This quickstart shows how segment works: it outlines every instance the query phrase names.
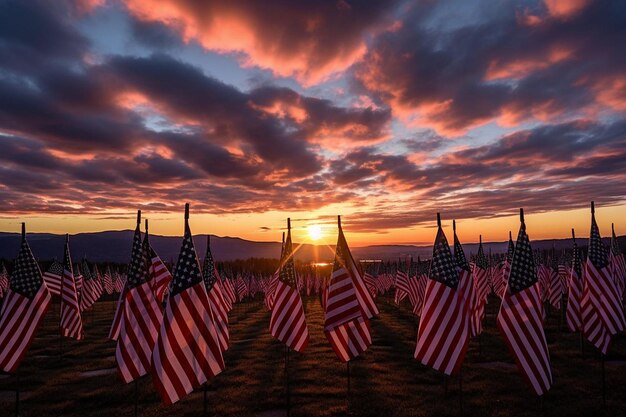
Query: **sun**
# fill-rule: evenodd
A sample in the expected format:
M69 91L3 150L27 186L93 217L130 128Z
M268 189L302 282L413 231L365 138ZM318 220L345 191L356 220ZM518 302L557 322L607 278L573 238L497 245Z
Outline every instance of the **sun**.
M312 240L319 240L322 236L322 231L320 226L314 225L310 225L312 226L308 226L308 230L309 236Z

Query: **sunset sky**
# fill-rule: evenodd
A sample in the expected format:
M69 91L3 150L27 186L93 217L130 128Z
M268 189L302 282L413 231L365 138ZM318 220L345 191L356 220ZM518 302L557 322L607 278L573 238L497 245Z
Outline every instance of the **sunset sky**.
M21 221L27 221L30 231L69 233L134 228L135 211L140 208L151 221L152 234L181 235L183 203L190 202L192 232L243 237L254 240L279 240L287 218L291 216L296 240L312 239L309 226L320 226L321 242L336 241L336 214L340 214L351 245L387 243L433 243L435 212L440 211L447 226L456 217L463 241L504 240L510 230L517 231L519 206L525 209L530 239L570 236L571 226L586 237L589 232L589 200L595 200L602 235L608 235L613 221L618 234L626 234L626 2L574 0L275 1L233 0L224 2L151 0L28 1L0 1L0 231L17 232Z

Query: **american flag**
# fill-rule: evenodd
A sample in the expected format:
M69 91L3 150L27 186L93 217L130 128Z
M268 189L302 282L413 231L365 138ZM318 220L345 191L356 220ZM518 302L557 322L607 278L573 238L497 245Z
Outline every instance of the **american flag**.
M418 284L418 288L415 305L413 307L413 312L416 316L421 317L423 307L424 303L424 297L427 284L428 280L428 276L424 273L420 273L417 284Z
M103 292L103 287L102 278L97 267L98 266L94 264L93 269L92 276L94 280L94 288L96 296L95 298L98 299L102 296Z
M96 279L92 275L86 260L85 258L83 261L83 268L84 286L82 292L81 290L80 305L81 311L87 310L96 302L99 297L98 288L96 283Z
M167 267L150 244L148 238L147 222L146 224L146 237L144 243L146 247L149 265L149 271L148 282L156 299L159 303L163 302L166 292L172 279L172 276Z
M223 290L224 299L226 303L228 311L232 310L233 305L236 301L236 296L234 287L231 280L226 278L222 280L220 274L216 271L217 274L220 279L222 286Z
M212 314L214 319L221 350L224 352L228 349L229 343L228 316L228 309L221 289L221 285L219 281L210 247L210 234L207 237L207 247L203 267L203 277L207 291Z
M350 251L341 226L341 221L338 216L339 233L335 253L335 257L332 275L328 286L325 292L325 298L323 304L325 312L325 323L324 332L338 358L343 362L347 362L363 353L372 343L369 321L378 311L371 295L368 291ZM365 306L359 298L360 291L364 291L371 303Z
M550 266L546 266L549 274L549 296L548 296L550 304L556 309L560 309L561 305L561 299L563 292L563 290L559 276L558 266L558 262L556 256L553 251L550 262Z
M501 298L503 297L505 292L508 278L509 278L511 265L515 249L515 245L512 239L512 234L509 230L509 239L508 243L507 252L501 270L501 274L498 275L498 280L494 284L494 292Z
M141 212L138 211L136 228L133 241L130 264L129 265L126 291L123 301L123 314L115 353L118 371L123 381L129 383L149 372L151 368L152 354L163 315L159 303L155 298L148 280L149 276L149 263L148 258L149 252L148 233L142 244L140 229Z
M602 243L595 217L595 209L592 201L592 219L587 261L586 260L583 293L583 314L584 332L587 339L600 349L603 354L607 353L612 336L626 328L626 321L623 308L615 282L612 277L606 248Z
M107 266L107 267L104 274L103 280L104 288L107 294L112 294L114 289L113 278L113 276L111 270L109 266Z
M524 222L523 210L520 210L520 216L521 224L510 268L507 286L497 319L498 327L507 344L512 355L515 359L518 369L535 392L541 396L549 390L552 384L552 377L548 347L543 329L541 300L537 283L538 279L532 251Z
M472 302L475 296L475 293L473 279L471 268L466 258L461 244L456 232L456 224L453 219L454 243L454 257L459 276L459 282L457 292L459 291L464 301L465 314L467 317L467 326L470 326L472 311ZM471 328L468 328L471 337Z
M367 288L374 299L376 297L378 290L378 284L376 279L371 273L371 269L370 271L369 269L365 271L363 278Z
M398 304L408 295L409 289L409 278L407 273L405 269L405 263L400 260L398 262L398 268L396 273L396 277L395 284L396 290L394 298L395 303Z
M415 309L416 306L420 299L420 292L418 274L419 274L417 265L411 262L411 267L409 271L408 287L409 287L408 295L410 303L412 308Z
M270 278L265 293L264 301L266 306L268 310L272 310L274 302L276 291L277 285L278 287L279 278L280 264L279 267ZM280 259L282 262L284 252L285 240L285 234L283 231L282 237L281 252Z
M61 310L60 329L62 336L73 338L77 340L82 340L84 336L83 332L83 328L79 302L75 284L71 258L69 247L69 235L66 235L66 238L64 251L63 272L61 286Z
M43 278L50 293L56 295L60 295L61 283L61 278L63 274L63 265L57 261L55 259L48 269L43 275Z
M153 382L165 405L174 403L223 371L225 366L206 290L188 222L189 204L185 205L185 231L182 246L174 272L163 320L153 353Z
M79 264L75 264L73 268L73 273L75 285L77 293L79 295L81 291L83 286L83 275Z
M7 291L9 287L9 282L8 273L4 264L5 263L0 263L0 298L3 298Z
M414 357L422 363L449 376L459 370L466 353L469 339L468 315L464 295L459 287L460 275L452 255L446 238L441 226L440 216L438 212L437 217L438 229L433 251L428 283L426 288L423 308L418 330L417 342Z
M582 331L581 302L583 286L582 266L580 252L577 246L574 234L574 229L572 229L573 245L573 251L572 264L569 281L568 280L569 288L566 315L566 319L569 329L573 332Z
M117 270L114 274L114 292L121 293L125 287L126 278L126 274L120 274Z
M470 329L472 338L482 334L482 324L485 314L485 307L489 290L489 284L488 280L489 270L489 262L484 252L482 241L482 236L480 236L479 248L473 269L474 285L475 287L474 291L475 293L471 302Z
M16 372L25 354L33 341L35 334L47 311L51 301L51 295L43 280L39 266L32 253L26 239L24 222L22 228L22 238L20 251L16 259L8 290L0 312L0 367L3 372L12 373Z
M117 341L119 336L121 324L123 319L124 311L124 303L126 292L126 287L120 294L116 305L116 309L110 330L108 338L112 340Z
M614 226L612 223L612 236L609 257L609 261L615 284L617 288L620 299L623 299L626 282L626 261L620 249L615 232Z
M309 334L301 298L296 286L296 277L290 225L290 219L288 219L288 230L280 266L278 281L275 292L270 322L270 331L271 335L296 351L303 352L307 345L309 340Z

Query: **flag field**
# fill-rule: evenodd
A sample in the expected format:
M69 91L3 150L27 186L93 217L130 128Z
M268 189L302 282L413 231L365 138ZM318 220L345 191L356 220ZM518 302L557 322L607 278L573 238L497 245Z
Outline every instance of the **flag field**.
M392 416L459 415L459 388L457 376L449 377L446 392L444 375L422 365L413 358L417 323L407 303L397 307L391 294L377 299L381 315L371 321L373 342L371 347L351 364L351 392L347 403L345 364L339 361L323 334L323 312L317 296L302 297L310 333L310 342L304 354L293 353L290 357L291 416L339 416L349 414L366 416L387 415ZM106 338L114 311L113 301L99 301L84 316L85 341L64 340L63 357L59 358L58 323L59 304L56 298L19 371L19 378L0 377L0 409L10 414L14 407L15 388L18 383L22 398L20 416L68 415L74 416L132 415L134 404L134 384L123 384L115 368L115 343ZM554 386L544 398L542 413L539 402L519 376L504 342L496 330L495 316L499 303L496 298L490 297L479 348L478 339L472 339L462 370L464 415L513 416L558 415L579 416L597 414L602 408L601 365L597 351L585 342L586 358L581 357L579 335L564 330L559 333L559 313L553 310L549 316L546 331L552 363ZM209 381L208 405L209 415L265 416L270 417L285 415L284 346L270 336L267 327L269 315L259 294L255 300L238 304L230 314L231 347L225 354L226 370ZM607 415L626 415L626 402L623 389L626 384L626 336L622 333L615 336L606 367L607 389ZM193 393L172 406L163 406L149 376L139 379L138 392L139 409L142 416L200 415L202 411L202 392Z

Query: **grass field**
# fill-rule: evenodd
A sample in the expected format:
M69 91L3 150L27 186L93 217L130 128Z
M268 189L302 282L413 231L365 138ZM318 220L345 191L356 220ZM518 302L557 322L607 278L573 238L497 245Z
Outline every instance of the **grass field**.
M381 315L372 322L373 345L367 352L351 364L351 392L347 394L346 366L337 360L322 332L323 314L317 298L311 297L304 300L311 340L305 354L291 353L289 369L291 416L399 416L460 416L459 379L453 376L445 383L444 376L417 363L412 356L415 345L416 321L406 306L398 307L386 298L378 299ZM115 344L106 338L114 307L113 302L103 301L84 315L86 338L80 342L65 339L61 359L58 335L58 304L54 305L19 371L19 377L0 377L0 415L12 416L15 408L15 387L19 385L22 397L20 416L131 416L134 409L134 384L125 385L111 369L115 367L114 354ZM555 384L541 404L522 381L495 326L496 302L491 299L485 321L486 329L480 340L472 340L462 371L462 392L463 414L467 416L585 416L602 413L602 384L600 359L590 345L585 345L586 355L582 357L578 335L559 331L558 312L549 317L547 331ZM269 315L260 300L237 306L231 313L231 347L225 356L227 369L209 384L208 400L209 416L285 416L286 401L283 346L271 339L268 329ZM614 342L606 368L607 404L606 415L626 415L626 338L622 333ZM141 416L202 416L203 394L200 390L172 406L162 406L148 376L138 382L138 409ZM82 373L103 370L101 375L87 376Z

